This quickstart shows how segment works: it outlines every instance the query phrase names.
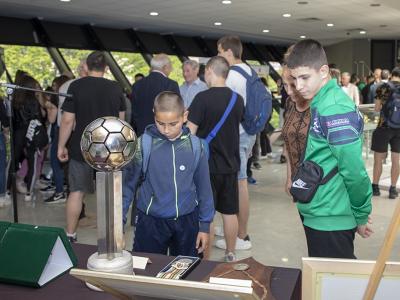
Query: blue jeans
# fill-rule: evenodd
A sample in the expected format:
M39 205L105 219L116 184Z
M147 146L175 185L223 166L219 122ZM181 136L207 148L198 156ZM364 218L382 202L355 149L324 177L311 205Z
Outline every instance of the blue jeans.
M59 127L55 124L53 124L51 130L51 137L52 139L50 151L50 161L53 172L53 176L55 184L56 189L56 193L60 193L64 191L63 187L64 185L64 171L60 162L57 157L58 143L58 139Z
M238 173L238 180L247 179L247 162L251 152L254 144L256 140L256 135L249 135L245 132L244 132L240 134L240 142L239 146L240 158L240 169Z
M6 157L6 146L4 134L1 131L0 133L0 196L4 195L6 187L5 188L6 182L6 164L7 166Z

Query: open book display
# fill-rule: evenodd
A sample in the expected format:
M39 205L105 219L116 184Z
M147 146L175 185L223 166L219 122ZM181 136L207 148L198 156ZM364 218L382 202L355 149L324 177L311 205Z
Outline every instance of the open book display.
M77 260L63 229L52 227L37 226L24 224L14 224L6 222L0 222L0 282L37 287L42 286L66 272L77 264Z

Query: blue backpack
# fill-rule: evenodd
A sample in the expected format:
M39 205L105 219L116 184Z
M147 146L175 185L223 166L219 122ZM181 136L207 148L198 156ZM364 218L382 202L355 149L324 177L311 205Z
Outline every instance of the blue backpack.
M383 107L383 112L386 123L390 128L399 129L400 127L400 85L396 85L390 82L386 83L390 86L391 91L389 96L386 102Z
M232 66L231 69L237 72L243 76L246 80L246 102L244 118L241 124L246 132L250 135L254 135L260 132L264 129L265 125L271 114L272 106L272 96L267 90L265 86L261 81L256 72L250 67L252 73L251 77L245 70L238 66Z
M144 133L141 137L142 164L142 175L141 182L143 182L147 173L148 165L150 157L152 145L152 138L148 133ZM205 153L208 158L208 146L205 141L201 139L196 136L190 134L191 143L193 152L195 157L194 164L197 168L200 158L202 149Z

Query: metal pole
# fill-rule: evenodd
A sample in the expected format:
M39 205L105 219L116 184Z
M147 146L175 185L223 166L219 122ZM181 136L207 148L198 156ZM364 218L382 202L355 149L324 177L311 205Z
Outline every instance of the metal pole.
M7 183L9 179L10 181L11 179L11 184L13 208L13 215L14 223L18 223L18 210L17 203L16 180L16 175L15 164L16 166L15 157L14 132L13 119L13 115L12 100L14 92L14 88L7 88L6 90L9 106L10 104L10 113L9 120L10 126L9 124L10 132L10 170L9 175L10 173L11 177L10 179L7 175Z
M96 179L97 211L98 250L99 258L103 258L112 259L122 254L124 237L123 234L122 222L115 222L115 220L122 220L122 174L121 170L116 172L96 172Z

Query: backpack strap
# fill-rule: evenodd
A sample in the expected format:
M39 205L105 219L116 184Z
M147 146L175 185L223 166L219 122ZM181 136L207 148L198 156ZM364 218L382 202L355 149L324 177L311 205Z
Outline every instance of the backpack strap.
M220 120L215 126L209 134L205 139L205 141L209 144L214 138L217 134L220 129L223 125L226 119L233 108L236 102L237 98L237 93L233 91L232 94L232 96L228 105L223 115Z
M190 135L191 142L192 146L192 149L194 154L195 160L195 165L196 169L199 162L201 154L201 147L202 147L200 139L198 137L191 134Z
M250 69L252 74L250 75L242 68L236 65L235 65L230 68L230 69L235 71L242 75L246 80L250 80L251 78L254 74L253 75L254 70L249 66Z
M147 172L149 161L152 145L152 138L149 134L145 133L143 133L141 137L141 142L142 162L142 171L141 180L142 182L145 180Z
M195 167L197 168L198 165L200 160L201 154L203 152L204 152L208 160L209 156L208 155L208 145L205 140L198 137L194 135L190 134L191 143L192 145L192 149L194 154L195 160Z

